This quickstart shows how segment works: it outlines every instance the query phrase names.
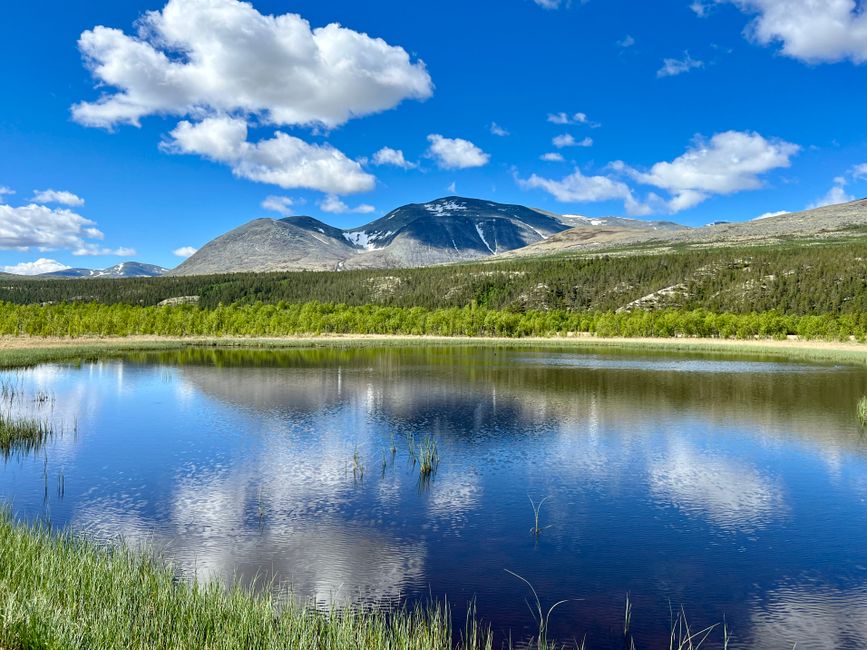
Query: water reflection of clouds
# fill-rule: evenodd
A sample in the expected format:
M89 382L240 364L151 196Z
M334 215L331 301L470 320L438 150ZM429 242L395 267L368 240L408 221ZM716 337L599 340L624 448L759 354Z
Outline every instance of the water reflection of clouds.
M651 492L658 498L674 505L687 514L704 518L716 526L730 532L750 532L765 527L773 520L783 516L785 503L781 489L777 483L746 463L721 456L698 451L687 442L681 440L671 444L666 456L650 461L648 467Z
M769 650L821 650L833 648L867 648L867 584L850 590L843 590L820 585L808 584L801 589L793 588L782 588L768 593L761 603L757 603L752 610L750 635L753 647Z

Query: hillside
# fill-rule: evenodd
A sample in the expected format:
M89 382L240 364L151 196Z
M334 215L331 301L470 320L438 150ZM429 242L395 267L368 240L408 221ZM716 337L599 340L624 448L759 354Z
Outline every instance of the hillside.
M556 233L567 229L568 225L553 216L526 207L452 196L421 204L405 205L370 223L354 229L340 230L310 217L289 217L281 220L257 219L211 241L173 271L171 275L196 275L226 272L311 270L343 270L357 268L407 268L481 259L539 242Z

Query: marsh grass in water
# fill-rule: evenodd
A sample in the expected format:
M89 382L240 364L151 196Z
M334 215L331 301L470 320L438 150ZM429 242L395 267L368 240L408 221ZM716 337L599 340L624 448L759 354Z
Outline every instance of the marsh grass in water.
M227 589L215 583L204 584L179 581L171 569L152 556L137 554L120 547L105 549L70 534L52 535L46 527L19 525L6 511L0 514L0 580L3 596L0 600L0 648L118 649L123 648L208 649L253 648L313 648L327 650L383 649L388 650L490 650L493 646L490 632L469 616L457 647L449 608L438 604L399 609L389 612L349 609L324 612L290 601L278 604L269 594L255 595L239 587Z
M858 420L861 426L863 427L867 426L867 396L863 396L858 402L856 411Z
M0 412L0 453L6 458L15 453L26 453L40 449L46 444L49 439L58 433L49 421L45 420L26 417L17 417L7 413Z
M429 477L436 471L439 461L438 445L436 439L432 434L428 434L422 441L419 450L419 469L421 477Z

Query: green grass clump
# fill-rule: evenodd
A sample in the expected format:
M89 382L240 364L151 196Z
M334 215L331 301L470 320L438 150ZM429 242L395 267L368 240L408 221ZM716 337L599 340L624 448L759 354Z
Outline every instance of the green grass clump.
M857 415L859 422L862 427L867 426L867 396L863 396L859 401L857 407Z
M242 588L226 589L215 583L207 584L179 582L171 569L155 559L123 548L104 549L71 534L52 535L46 527L33 527L14 522L8 511L0 512L0 647L10 650L22 648L104 649L137 648L183 649L292 648L331 650L381 649L388 650L453 650L453 629L448 607L437 605L385 612L347 609L325 613L292 602L277 604L269 594L256 595ZM491 649L492 636L470 617L457 648L464 650Z
M36 450L42 447L54 433L51 424L45 421L29 418L16 418L8 414L0 413L0 454L7 459L13 452L21 452L25 453Z
M419 460L420 474L423 477L429 477L436 469L439 463L439 458L437 441L433 435L428 434L422 441L419 450L418 456Z

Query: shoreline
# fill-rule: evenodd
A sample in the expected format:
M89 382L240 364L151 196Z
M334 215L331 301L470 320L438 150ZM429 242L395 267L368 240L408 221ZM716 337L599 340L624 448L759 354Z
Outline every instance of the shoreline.
M194 347L237 349L286 349L310 347L392 347L426 345L433 346L475 346L542 347L581 350L604 348L626 351L766 355L805 360L849 362L867 365L867 343L799 339L792 337L786 340L768 339L659 338L625 338L584 335L568 337L530 337L516 338L500 337L428 336L355 334L319 335L272 337L171 337L149 336L107 337L0 337L0 367L18 361L36 363L80 355L119 354L138 351L165 351Z

